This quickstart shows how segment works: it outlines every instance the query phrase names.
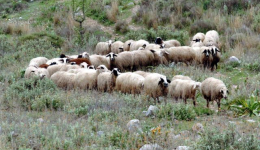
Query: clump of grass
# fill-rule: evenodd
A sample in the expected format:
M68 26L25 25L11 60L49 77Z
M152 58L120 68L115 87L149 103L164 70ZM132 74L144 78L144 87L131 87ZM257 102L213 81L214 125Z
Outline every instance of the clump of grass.
M189 29L190 34L194 35L195 34L199 32L201 32L206 33L207 31L216 29L215 23L214 25L210 20L198 20L196 21L190 26L190 31Z
M115 25L115 29L116 31L121 33L125 33L129 31L128 23L124 20L121 20L117 21Z
M112 4L111 9L107 10L107 18L111 21L115 23L117 20L117 15L119 12L118 6L118 2L116 1L112 1L112 2L111 6Z

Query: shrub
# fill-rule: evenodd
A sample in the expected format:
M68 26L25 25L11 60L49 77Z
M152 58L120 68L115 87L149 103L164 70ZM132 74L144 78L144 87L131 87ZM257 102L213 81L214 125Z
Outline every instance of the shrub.
M194 120L196 116L196 114L193 108L193 106L182 104L177 104L179 105L175 105L174 108L174 117L178 120L188 120L186 121Z
M195 34L199 32L205 33L210 30L216 29L216 25L211 22L213 21L207 20L198 20L196 21L191 25L190 30L190 34L194 35Z
M206 108L202 106L196 106L198 107L194 107L194 110L197 116L208 115L210 115L214 114L214 111L208 108Z
M256 61L252 63L246 63L245 66L249 71L253 71L258 72L260 71L260 62Z
M121 33L125 33L129 31L128 23L124 20L121 20L117 21L115 25L115 29L116 31Z
M173 120L174 119L173 110L173 105L168 103L167 105L160 105L159 110L157 114L157 117L160 118L166 118L168 120Z
M118 10L118 2L117 1L113 1L111 5L112 5L111 8L112 9L107 10L107 17L110 21L115 22L117 21L117 15L119 11Z

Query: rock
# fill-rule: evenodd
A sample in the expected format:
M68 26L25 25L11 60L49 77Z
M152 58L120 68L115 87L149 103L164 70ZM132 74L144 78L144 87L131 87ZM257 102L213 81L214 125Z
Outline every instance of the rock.
M134 0L134 3L137 4L141 2L141 0Z
M175 149L178 150L189 150L190 147L186 146L179 146Z
M98 131L97 134L99 137L103 136L104 135L104 131Z
M232 55L229 59L229 62L236 62L240 63L240 61L237 57L233 56Z
M127 7L133 7L135 5L134 2L129 2L127 5Z
M42 123L44 120L42 118L38 118L37 121L37 122Z
M142 134L142 130L140 126L140 121L137 119L132 119L134 120L130 120L127 124L127 129L130 133L137 132L141 132Z
M190 136L190 132L186 130L182 131L180 133L181 136L186 137Z
M246 121L250 123L255 123L257 121L250 119Z
M158 107L151 105L150 105L147 112L146 111L146 116L150 116L155 115L158 111L159 110Z
M157 144L156 143L154 144L146 144L142 146L139 150L163 150L163 148Z
M199 133L197 132L203 132L204 130L204 128L202 124L201 123L198 123L194 124L192 128L193 132Z
M110 10L111 8L111 6L109 5L105 5L104 8L106 10Z

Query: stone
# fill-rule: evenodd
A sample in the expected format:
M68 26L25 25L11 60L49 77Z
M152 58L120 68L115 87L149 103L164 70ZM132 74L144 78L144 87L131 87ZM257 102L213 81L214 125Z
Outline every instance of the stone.
M103 136L104 135L104 131L98 131L97 134L99 137Z
M111 9L111 6L110 5L106 5L105 4L104 9L107 10Z
M151 116L155 115L158 111L159 110L157 106L150 105L147 112L146 111L146 116Z
M198 132L203 132L204 130L204 128L202 124L201 123L197 123L195 124L194 124L192 128L193 132L200 133Z
M141 132L142 134L142 130L140 126L140 121L137 119L132 119L134 120L130 120L127 124L127 130L131 133L138 132L136 133Z
M135 5L134 2L129 2L127 5L127 7L133 7Z
M233 56L232 55L229 59L229 62L236 62L240 63L240 61L237 57Z
M38 118L37 121L37 122L42 123L44 120L42 118Z
M250 123L255 123L257 121L250 119L246 121Z
M157 144L156 143L154 144L146 144L142 146L139 150L163 150L163 148Z
M187 146L179 146L175 149L178 150L189 150L191 148Z

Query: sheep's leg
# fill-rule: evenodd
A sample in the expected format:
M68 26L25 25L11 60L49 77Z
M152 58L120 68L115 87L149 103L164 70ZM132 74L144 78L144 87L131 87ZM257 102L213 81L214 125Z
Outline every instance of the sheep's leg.
M160 97L156 98L159 104L160 104L159 98Z
M187 104L187 100L188 99L184 98L185 106Z
M164 96L164 100L166 106L167 103L167 100Z
M207 108L209 108L209 99L207 99Z
M218 110L220 110L220 99L217 99Z
M196 106L196 100L197 99L193 98L193 105Z

